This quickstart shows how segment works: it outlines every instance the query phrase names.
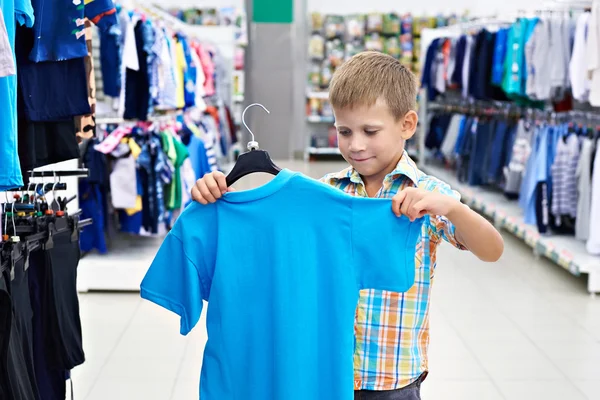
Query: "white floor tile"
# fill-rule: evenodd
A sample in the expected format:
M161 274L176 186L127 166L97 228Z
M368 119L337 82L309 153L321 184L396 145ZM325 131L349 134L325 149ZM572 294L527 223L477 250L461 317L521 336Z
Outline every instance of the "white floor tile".
M198 399L199 395L199 386L198 379L191 380L178 380L175 382L175 386L171 400L191 400Z
M507 400L531 400L535 399L552 400L585 400L588 398L573 384L565 380L557 381L512 381L502 382L499 386L501 391Z
M160 379L153 379L147 378L143 379L103 378L98 380L85 400L129 400L137 399L144 400L167 400L171 398L176 380Z
M503 400L504 398L498 391L493 383L488 381L470 381L466 380L460 381L452 380L448 381L431 379L427 379L423 384L422 389L422 399L425 400L497 400Z

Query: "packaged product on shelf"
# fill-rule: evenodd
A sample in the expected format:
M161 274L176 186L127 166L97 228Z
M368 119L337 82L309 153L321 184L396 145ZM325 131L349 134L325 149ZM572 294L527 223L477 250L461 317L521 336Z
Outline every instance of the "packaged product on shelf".
M341 39L337 38L332 40L327 41L326 46L326 51L327 57L331 65L331 67L336 68L342 64L344 60L345 45Z
M323 30L324 24L324 16L320 13L316 12L312 12L314 13L311 13L311 26L312 32L319 32Z
M346 26L347 40L363 39L365 35L365 15L352 15L347 17L346 18Z
M319 99L314 98L310 98L307 103L308 107L307 114L309 116L319 116L321 112L321 103Z
M385 38L384 49L384 53L385 53L397 59L399 59L401 55L401 49L399 39L398 37L387 37L389 38Z
M400 19L398 15L393 13L383 15L383 35L399 35L401 30L400 27Z
M330 118L334 116L333 111L333 109L329 101L325 99L324 98L321 102L321 116Z
M356 39L354 40L346 43L345 48L345 59L348 60L355 55L361 52L365 51L365 46L362 40L360 39Z
M368 35L367 36L365 40L365 46L366 50L373 51L378 51L382 52L384 48L384 41L382 37L377 33L372 33Z
M309 43L309 57L313 60L323 60L325 56L325 41L322 35L314 33L311 37Z
M343 38L345 33L345 22L343 16L333 15L328 15L325 19L324 25L325 35L326 39Z
M329 144L328 142L329 147L333 148L337 148L338 146L338 142L337 131L335 127L336 126L330 126L328 129L328 134Z
M327 60L326 60L322 63L321 70L321 77L320 75L321 81L321 87L328 87L330 82L332 78L333 73L331 63Z
M367 27L366 31L368 34L375 33L382 33L383 31L383 15L379 13L372 13L367 16Z
M310 86L316 88L320 86L321 84L321 68L319 65L315 64L310 66L310 70L308 76L308 81Z

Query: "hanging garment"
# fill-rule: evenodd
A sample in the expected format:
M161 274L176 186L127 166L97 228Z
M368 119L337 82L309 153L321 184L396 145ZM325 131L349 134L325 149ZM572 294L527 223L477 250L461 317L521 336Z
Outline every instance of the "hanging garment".
M572 88L572 93L574 98L581 102L587 101L589 94L589 89L590 83L587 70L587 54L586 33L588 26L590 15L589 11L580 15L577 20L574 40L571 59L569 66L569 75Z
M554 161L552 165L552 213L556 218L565 215L574 218L577 216L577 168L580 155L579 144L579 140L576 135L571 134L564 140L558 140Z
M132 119L142 121L146 121L148 118L150 99L150 81L148 65L148 49L146 45L146 38L144 34L145 27L144 21L138 20L135 25L134 32L134 36L138 66L137 70L128 67L126 71L125 96L125 108L123 116L124 119Z
M424 220L410 222L406 217L396 218L390 212L390 199L369 199L353 197L289 170L283 170L268 184L250 191L227 193L221 201L208 206L194 204L186 209L166 238L141 285L141 296L181 316L180 334L187 335L198 322L204 301L210 298L207 326L209 338L205 353L200 384L200 396L203 400L237 398L250 400L279 399L344 399L353 397L353 360L355 311L360 288L374 288L399 292L406 291L414 284L415 274L414 256ZM320 248L351 248L351 252L321 252ZM245 238L237 241L220 240L226 237ZM375 252L368 243L380 243Z
M509 28L500 28L497 33L493 53L492 82L491 82L494 86L501 87L503 78L505 72L504 67L504 61L506 56L507 50L507 44Z
M11 288L12 283L9 271L6 271L0 274L0 297L8 296L8 313L4 316L8 320L2 324L6 324L5 327L8 328L6 353L1 356L6 358L1 361L6 363L0 369L5 369L7 381L3 384L7 387L1 390L7 392L7 399L32 400L37 400L38 396L36 381L32 379L30 372L33 373L30 356L32 352L24 353L25 347L29 351L27 335L23 338L21 330L23 321L26 304L16 304L17 299L14 296L15 292ZM23 262L15 263L15 279L17 274L21 275L18 280L22 281L23 269ZM21 293L17 293L17 297L21 300ZM21 269L18 273L17 268Z
M534 136L534 127L527 121L521 119L518 123L515 135L515 139L512 146L510 160L504 172L506 182L504 190L506 196L510 198L518 198L522 182L531 153L532 149L532 143Z
M87 85L88 101L90 105L91 114L89 114L75 117L75 126L77 139L79 143L86 139L90 139L95 137L96 131L95 117L96 111L96 86L94 70L92 40L92 24L87 18L85 21L85 31L86 45L89 53L84 57Z
M591 215L592 187L592 162L594 155L594 143L592 139L588 138L584 138L581 145L580 156L577 167L576 175L577 177L577 190L578 194L577 209L577 216L575 230L575 234L578 240L587 241L590 235Z
M115 6L112 0L85 0L85 7L82 0L64 1L59 2L48 0L32 0L32 4L35 11L36 24L34 25L35 37L34 45L29 58L34 62L66 60L85 57L88 51L85 40L85 18L88 18L102 30L106 30L117 23Z
M20 163L22 171L28 171L41 166L52 164L68 160L78 159L80 155L79 147L77 141L74 120L70 119L64 121L48 122L34 122L21 118L18 122L18 146Z
M587 251L591 254L596 255L600 255L600 224L597 223L600 221L600 146L596 145L596 149L592 179L591 184L591 189L592 193L591 196L590 227L589 239L586 244Z
M115 209L125 209L137 207L136 206L138 194L137 187L137 179L136 162L134 157L131 153L125 157L119 158L114 162L112 170L110 174L110 183L112 204ZM129 147L126 143L125 146Z
M104 31L99 31L100 45L100 62L103 87L103 91L106 96L117 98L120 96L121 88L121 69L124 35L123 30L125 27L122 23L122 18L119 18L120 23L115 25Z
M0 77L0 103L2 106L0 109L0 160L2 160L2 166L0 169L0 191L22 186L23 181L19 164L17 137L17 77L14 75L4 77ZM15 33L17 24L31 27L33 24L33 11L30 0L12 0L0 2L0 6L8 35L8 41L12 48L14 49ZM14 50L12 52L14 58Z
M1 78L17 74L16 73L15 62L11 45L9 41L8 33L6 27L3 14L0 7L0 78Z
M596 0L592 4L592 9L587 30L586 54L587 58L587 72L591 78L590 87L589 101L592 106L596 107L600 106L600 2Z
M33 350L35 373L40 395L39 400L61 400L66 398L66 378L68 371L58 369L57 370L50 367L48 355L46 355L47 337L50 332L47 330L48 324L47 319L48 315L43 313L48 312L47 298L46 293L51 283L48 278L45 255L43 251L36 251L30 254L29 280L29 284L31 304L33 312L32 326L33 330Z

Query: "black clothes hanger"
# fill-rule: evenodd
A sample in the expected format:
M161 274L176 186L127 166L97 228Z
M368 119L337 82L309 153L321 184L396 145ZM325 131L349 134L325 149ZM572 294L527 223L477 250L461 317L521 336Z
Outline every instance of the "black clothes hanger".
M245 114L247 110L254 106L259 106L264 109L267 113L270 113L262 104L254 103L245 108L244 112L242 114L242 122L251 135L252 139L248 144L247 147L249 151L240 155L237 160L233 168L227 176L226 179L227 186L229 187L241 178L252 173L261 172L277 175L281 170L281 168L275 165L267 151L259 149L259 144L254 140L255 138L253 133L249 128L245 121Z

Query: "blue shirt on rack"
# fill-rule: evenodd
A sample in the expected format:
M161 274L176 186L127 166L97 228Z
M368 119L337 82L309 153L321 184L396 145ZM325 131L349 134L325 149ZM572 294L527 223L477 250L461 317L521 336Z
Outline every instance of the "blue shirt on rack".
M0 78L0 158L1 162L0 173L0 191L22 186L23 182L18 154L17 138L18 134L17 127L17 75L13 75ZM15 59L15 36L17 23L29 27L33 26L34 20L34 14L30 0L0 0L0 5L6 26L9 42Z
M115 6L112 0L32 0L36 21L34 28L35 43L30 55L30 59L35 62L68 60L87 56L88 50L86 45L84 19L87 18L94 23L102 30L106 30L117 23Z
M405 217L397 218L392 214L390 200L353 197L327 185L288 170L282 170L270 183L252 190L228 193L218 202L205 206L195 203L186 208L160 248L141 285L141 296L181 316L180 332L187 335L197 323L203 308L203 300L208 301L207 327L208 333L200 384L200 397L204 400L238 399L251 400L279 399L292 400L321 399L349 399L353 397L353 326L359 290L369 288L399 292L408 290L414 283L416 245L421 233L422 219L412 222Z

